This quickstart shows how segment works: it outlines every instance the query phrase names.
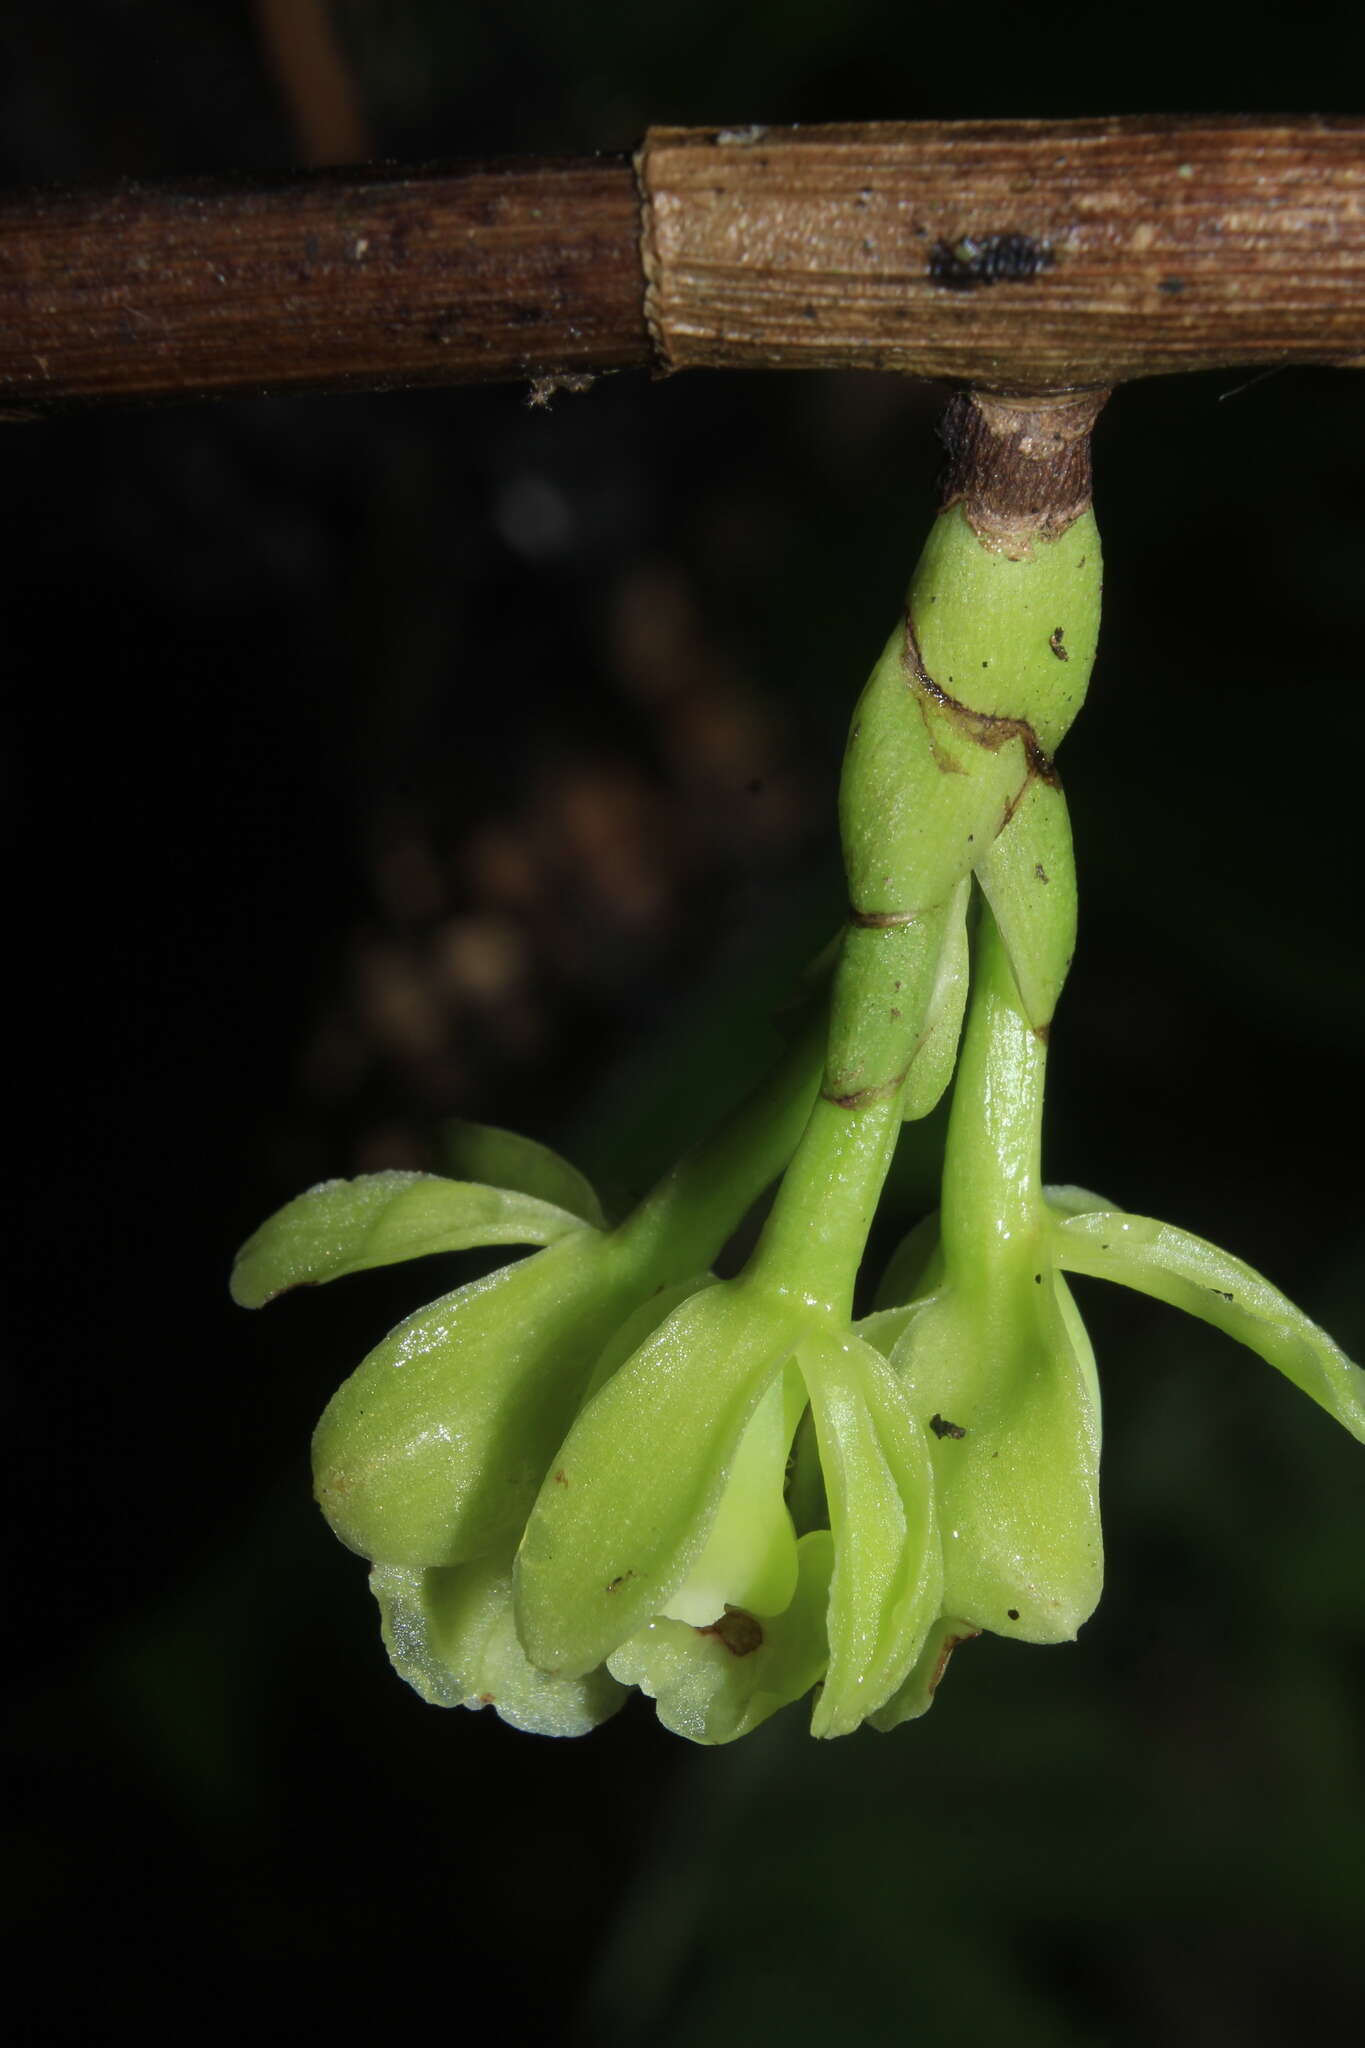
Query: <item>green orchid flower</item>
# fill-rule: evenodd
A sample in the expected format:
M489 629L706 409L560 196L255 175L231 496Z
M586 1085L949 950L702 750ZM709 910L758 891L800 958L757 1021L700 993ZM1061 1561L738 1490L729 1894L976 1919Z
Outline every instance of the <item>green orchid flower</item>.
M1028 1020L994 915L981 906L969 1019L959 1064L944 1167L938 1250L890 1352L890 1364L932 1435L935 1479L943 1523L946 1612L968 1625L1038 1643L1071 1640L1096 1605L1103 1580L1099 1508L1100 1402L1093 1354L1074 1303L1049 1254L1051 1217L1041 1191L1040 1152L1046 1044Z
M618 1332L630 1351L669 1305L705 1279L710 1261L794 1148L817 1085L824 1024L817 1006L811 1007L773 1073L723 1129L677 1164L623 1223L608 1229L594 1193L568 1163L527 1140L478 1125L459 1126L451 1137L455 1154L491 1178L477 1183L409 1172L324 1183L284 1206L243 1246L233 1270L233 1298L255 1308L290 1289L437 1252L492 1245L531 1245L540 1249L427 1305L384 1339L332 1399L314 1437L316 1495L336 1534L376 1566L375 1582L394 1659L428 1696L500 1704L513 1684L508 1718L553 1730L598 1718L617 1693L600 1683L569 1693L532 1673L510 1635L511 1552L549 1464L596 1372L612 1368Z
M908 1237L888 1269L880 1308L857 1327L885 1351L916 1416L928 1421L944 1551L943 1609L915 1671L873 1722L884 1730L926 1710L952 1646L983 1630L1039 1644L1071 1639L1093 1610L1103 1583L1098 1494L1100 1405L1093 1353L1064 1276L1076 1272L1133 1286L1221 1328L1278 1368L1361 1441L1365 1441L1365 1373L1293 1304L1244 1263L1181 1230L1122 1212L1082 1189L1042 1186L1039 1149L1046 1045L1032 1026L992 914L984 908L978 933L969 1024L958 1069L944 1170L942 1211Z
M700 1741L728 1741L821 1681L811 1727L815 1735L845 1734L892 1698L915 1662L942 1601L942 1573L928 1443L887 1363L818 1304L793 1300L764 1283L761 1258L754 1273L694 1294L609 1379L576 1418L527 1524L516 1560L517 1632L533 1664L571 1678L600 1667L654 1695L665 1724ZM819 1448L830 1525L798 1536L785 1493L790 1447L808 1401Z
M531 1246L530 1254L439 1298L393 1330L336 1392L314 1436L316 1494L336 1534L371 1561L385 1644L398 1671L433 1704L493 1709L521 1730L583 1734L642 1690L666 1727L702 1744L728 1743L806 1695L816 1737L890 1729L927 1711L955 1646L984 1630L1040 1645L1073 1639L1099 1600L1101 1404L1094 1357L1066 1276L1104 1276L1171 1302L1239 1338L1365 1441L1365 1374L1261 1276L1198 1238L1042 1180L1041 1133L1048 1032L1075 946L1076 894L1069 817L1052 758L1083 701L1098 634L1100 566L1085 441L1097 402L1081 397L1013 403L977 395L955 401L954 476L894 631L855 709L839 795L850 913L819 997L765 1086L613 1228L576 1170L532 1142L469 1124L452 1133L454 1178L396 1172L318 1186L272 1217L238 1255L233 1291L244 1304L395 1261L474 1246ZM940 1210L909 1234L891 1261L873 1311L854 1323L854 1292L871 1224L904 1122L926 1116L952 1082ZM711 1265L757 1196L778 1178L772 1206L741 1273L718 1281Z
M254 1307L286 1289L437 1251L516 1242L542 1248L429 1304L387 1336L333 1397L314 1435L314 1473L319 1501L340 1539L376 1563L421 1568L464 1564L515 1537L601 1352L615 1330L659 1289L705 1269L794 1145L814 1091L821 1027L813 1014L768 1082L722 1133L682 1161L619 1227L605 1229L595 1199L570 1167L524 1141L481 1130L477 1138L486 1171L501 1171L503 1187L403 1173L317 1187L280 1210L241 1250L232 1282L237 1300Z
M836 968L820 1098L787 1084L776 1144L745 1130L688 1162L613 1232L560 1163L485 1140L478 1181L391 1178L312 1191L275 1218L241 1255L240 1298L455 1244L530 1242L536 1253L429 1305L389 1335L333 1397L314 1438L317 1495L338 1535L373 1561L392 1654L422 1691L444 1700L502 1699L523 1725L579 1725L608 1710L602 1666L655 1694L662 1718L707 1740L727 1739L817 1683L814 1732L843 1734L886 1706L915 1668L945 1596L930 1439L891 1367L849 1328L857 1269L903 1116L925 1115L951 1077L967 988L967 914L974 868L992 877L1002 919L1025 936L1050 999L1069 958L1069 845L1058 840L1050 755L1083 698L1098 618L1099 545L1085 504L1040 547L988 545L956 503L936 521L899 624L856 709L840 799L852 915ZM756 1252L738 1281L710 1286L706 1271L726 1233L796 1146ZM808 1487L824 1520L797 1531L786 1493L796 1431L804 1428ZM1041 923L1032 901L1043 843L1053 867ZM1057 668L1057 617L1072 635L1068 671ZM1047 954L1042 929L1062 929L1065 945ZM1012 863L994 850L1002 836L1023 849Z

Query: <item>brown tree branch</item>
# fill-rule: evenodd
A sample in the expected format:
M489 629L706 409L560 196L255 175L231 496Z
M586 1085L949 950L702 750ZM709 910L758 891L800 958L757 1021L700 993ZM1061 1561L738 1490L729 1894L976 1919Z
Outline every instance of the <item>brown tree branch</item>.
M541 377L626 367L885 368L1020 391L1095 385L1183 369L1307 362L1365 367L1365 120L1261 117L891 125L796 130L652 131L636 174L624 159L544 160L16 194L0 199L0 407L20 418L62 404L268 390L368 388Z
M23 410L46 401L139 400L234 392L374 388L505 379L649 363L638 247L638 201L629 163L597 160L508 161L435 170L307 174L270 180L131 185L101 192L39 191L0 201L0 407Z
M1022 391L1112 384L1132 378L1189 369L1306 362L1365 365L1365 121L1220 117L1027 123L943 123L715 133L653 130L643 153L651 330L666 367L851 367L896 370Z

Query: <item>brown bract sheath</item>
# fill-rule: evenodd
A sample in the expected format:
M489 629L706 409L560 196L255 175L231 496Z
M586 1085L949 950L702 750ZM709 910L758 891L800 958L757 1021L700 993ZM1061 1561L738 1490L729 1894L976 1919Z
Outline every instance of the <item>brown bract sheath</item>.
M1027 557L1035 540L1055 541L1089 508L1092 496L1090 434L1108 393L1090 392L1017 397L977 392L957 394L948 404L939 431L949 457L943 479L943 510L958 502L982 545L1015 560Z

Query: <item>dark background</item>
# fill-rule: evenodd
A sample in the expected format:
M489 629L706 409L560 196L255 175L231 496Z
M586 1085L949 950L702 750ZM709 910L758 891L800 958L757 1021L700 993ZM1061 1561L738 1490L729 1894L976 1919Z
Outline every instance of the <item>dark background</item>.
M773 1001L838 913L832 797L846 712L889 624L932 506L939 390L869 377L617 377L533 412L519 389L216 404L9 427L3 441L3 547L13 1303L4 1437L10 1455L9 2000L32 2040L95 2040L138 2018L207 2036L279 2026L297 1996L318 2028L494 2026L510 2040L1271 2044L1313 2034L1364 1993L1365 1588L1359 1449L1254 1359L1156 1306L1082 1285L1106 1384L1108 1594L1077 1646L1043 1653L983 1640L960 1654L932 1715L895 1735L812 1746L798 1708L728 1752L694 1752L657 1730L644 1703L576 1745L425 1707L388 1672L362 1574L309 1504L307 1434L330 1389L390 1323L451 1278L400 1268L245 1317L224 1293L231 1251L268 1209L322 1175L427 1162L442 1113L516 1124L565 1147L617 1196L644 1185L714 1092L752 1069ZM1365 1352L1357 1122L1365 972L1357 907L1365 405L1358 376L1225 373L1125 389L1097 433L1097 502L1110 567L1105 635L1090 704L1064 755L1084 887L1082 947L1054 1038L1049 1170L1212 1236L1265 1269L1358 1355ZM0 175L10 182L277 167L333 151L407 158L628 148L648 124L1249 109L1337 111L1365 62L1361 21L1336 7L1246 8L1205 44L1182 7L910 10L869 0L584 7L350 0L334 9L350 99L281 90L266 7L52 0L0 19ZM896 1181L902 1224L930 1199L915 1157Z

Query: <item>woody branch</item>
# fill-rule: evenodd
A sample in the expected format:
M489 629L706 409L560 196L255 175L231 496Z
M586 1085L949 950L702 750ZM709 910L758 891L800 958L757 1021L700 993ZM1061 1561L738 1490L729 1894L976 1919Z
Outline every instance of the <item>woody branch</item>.
M651 131L637 158L546 159L21 192L0 197L0 411L21 419L54 407L269 391L357 389L571 376L630 367L857 368L947 378L1023 393L1220 366L1313 363L1365 368L1365 119L1202 117Z

